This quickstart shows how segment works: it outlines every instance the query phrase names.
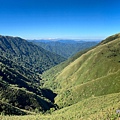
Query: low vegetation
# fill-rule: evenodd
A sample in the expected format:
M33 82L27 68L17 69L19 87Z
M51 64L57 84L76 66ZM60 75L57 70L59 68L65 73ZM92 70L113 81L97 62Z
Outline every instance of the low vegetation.
M89 120L120 120L120 113L117 112L117 110L120 110L120 34L116 34L107 38L98 45L88 50L83 51L76 54L75 56L43 73L42 75L35 73L30 69L29 69L10 60L3 56L1 56L0 67L0 106L1 104L0 110L1 114L0 119L5 120L16 120L14 119L23 120L36 120L40 119L45 120ZM24 116L8 116L14 114L19 115L26 115ZM25 71L29 70L29 74L20 71Z
M60 110L52 112L51 114L50 110L48 114L47 112L45 115L38 113L35 115L17 116L7 116L1 115L0 118L2 120L35 120L68 120L119 120L120 114L117 114L116 111L120 109L120 93L117 93L113 94L109 94L104 96L96 97L92 96L91 98L85 99L75 104L68 107L63 108Z
M107 94L116 93L120 92L120 65L120 39L119 37L114 40L111 41L111 39L107 38L107 41L104 45L103 42L98 46L82 54L71 62L65 62L51 69L43 74L43 78L48 78L46 79L48 80L45 79L45 84L43 85L54 90L58 94L55 100L59 107L63 107L71 105L80 101L80 100L88 98L92 96L92 95L97 96L105 95ZM54 77L50 77L53 75L50 76L50 72L54 74ZM62 66L64 68L61 70Z

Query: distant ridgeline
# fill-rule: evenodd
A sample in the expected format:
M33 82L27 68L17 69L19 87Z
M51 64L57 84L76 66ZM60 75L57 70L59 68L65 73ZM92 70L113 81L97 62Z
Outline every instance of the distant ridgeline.
M27 68L32 71L36 72L41 73L50 68L56 65L65 60L65 58L60 56L61 55L58 55L54 53L49 52L44 49L40 47L38 47L38 46L28 42L25 40L18 37L2 36L0 36L0 55L1 55L13 61L22 66Z
M89 40L84 41L86 40L81 41L83 40L79 41L71 40L58 40L54 41L50 40L29 40L29 42L31 42L49 51L57 54L66 58L69 58L76 54L77 52L82 51L86 49L88 49L98 44L100 41L96 40L97 41L93 40L95 41Z

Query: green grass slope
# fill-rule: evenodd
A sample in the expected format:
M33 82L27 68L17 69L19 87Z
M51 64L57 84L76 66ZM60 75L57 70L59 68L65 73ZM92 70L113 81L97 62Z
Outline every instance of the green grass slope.
M100 96L120 92L120 44L120 35L116 33L116 35L109 37L94 48L83 54L72 62L67 65L68 66L63 67L64 69L55 74L53 79L52 80L52 85L50 81L45 82L45 85L49 86L54 89L58 94L56 98L56 102L59 106L60 108L63 107L71 105L89 97L94 96ZM50 79L53 77L49 78Z
M116 94L111 94L98 97L94 97L94 96L90 98L83 100L75 104L68 107L66 107L60 110L54 112L50 114L43 115L39 114L34 115L18 116L7 116L1 115L0 118L2 120L119 120L120 116L120 114L117 114L116 111L119 110L120 110L120 93L114 93Z
M77 53L77 54L65 61L59 64L44 72L43 72L41 77L42 77L41 85L42 83L44 87L49 88L53 90L57 89L56 88L56 85L59 85L57 84L54 82L53 82L56 78L61 72L61 71L71 63L74 61L83 54L87 52L88 52L89 49L87 49L82 51L81 51Z

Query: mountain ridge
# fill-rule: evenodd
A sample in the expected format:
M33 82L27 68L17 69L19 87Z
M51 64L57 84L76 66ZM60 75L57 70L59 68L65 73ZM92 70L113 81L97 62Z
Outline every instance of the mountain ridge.
M99 120L108 119L115 119L119 118L119 114L115 111L120 109L119 102L120 104L120 43L120 39L119 35L114 35L107 38L98 45L95 46L86 50L81 51L71 58L55 66L48 70L43 72L43 74L39 76L37 72L35 73L30 69L22 66L21 65L7 59L6 55L5 57L1 55L0 66L0 72L2 75L0 78L0 87L1 91L2 99L0 99L0 106L3 111L3 114L8 114L9 110L11 111L11 115L15 113L19 115L22 114L34 114L31 116L25 116L21 118L19 117L17 118L24 119L46 119L44 120L50 119L54 120L59 119L57 120L64 119L82 120L93 119L101 119ZM46 115L34 115L36 111L38 114L41 110ZM9 116L5 119L16 119L18 116ZM22 84L16 84L14 83L19 82L22 80L26 85ZM25 100L25 105L19 98ZM12 90L13 96L8 92ZM26 72L21 73L21 69ZM29 74L26 73L28 69ZM13 84L10 84L12 80ZM20 76L23 75L23 77Z
M51 89L43 88L41 85L41 77L40 73L66 59L60 56L53 53L51 53L47 51L42 48L30 43L23 39L18 37L2 36L0 36L0 106L0 113L5 114L9 114L9 115L13 114L20 115L31 114L39 111L43 113L51 108L57 109L57 105L54 104L54 99L57 94L50 90Z
M40 76L32 72L31 72L28 74L27 75L26 69L20 66L16 65L13 61L11 65L11 61L4 59L4 56L1 61L0 59L0 104L1 104L0 108L0 112L4 113L2 114L7 114L12 115L10 114L20 115L31 114L30 111L34 113L36 110L39 111L44 112L50 109L51 108L55 108L55 110L57 106L54 103L54 99L56 95L56 93L53 93L50 89L42 88L40 86L40 80L41 80ZM19 72L21 71L21 68L23 72ZM7 65L6 63L7 60Z
M57 73L53 73L55 77L54 78L50 77L49 72L50 74L50 70L52 71L52 69L57 69L62 66L59 65L53 68L44 73L43 75L44 79L46 76L47 80L44 85L52 89L58 93L59 93L55 99L56 103L62 108L76 103L82 99L82 98L85 99L92 96L93 95L101 95L108 94L116 92L120 92L119 86L120 82L119 74L120 74L119 70L120 70L120 44L120 38L118 34L117 35L113 35L113 38L116 38L111 40L111 36L107 38L98 45L94 47L81 55L73 61L68 64L65 63L65 62L60 65L64 66L63 69L59 69ZM98 93L97 92L96 85L98 88L100 87L100 89ZM92 89L89 91L88 87ZM52 82L53 80L53 84L49 84ZM101 90L103 86L103 90L102 92ZM113 89L115 86L116 88L117 89ZM99 81L103 81L104 85L103 83ZM106 94L104 91L107 91ZM110 88L110 90L106 89ZM100 83L101 87L99 86ZM109 86L106 85L109 84ZM112 88L110 86L114 87Z
M61 56L50 52L45 50L44 49L33 44L28 42L25 40L21 38L17 37L4 36L0 36L0 51L1 55L3 55L10 59L11 59L16 62L26 67L27 68L33 69L33 71L39 71L37 72L41 73L46 70L57 64L59 64L59 63L64 61L66 59L62 57Z
M98 44L100 42L96 41L79 41L71 40L67 39L69 40L58 40L54 41L48 40L33 40L32 42L32 40L28 42L31 42L51 52L58 54L63 57L68 58L72 57L73 55L80 51L82 51L86 49L88 49Z

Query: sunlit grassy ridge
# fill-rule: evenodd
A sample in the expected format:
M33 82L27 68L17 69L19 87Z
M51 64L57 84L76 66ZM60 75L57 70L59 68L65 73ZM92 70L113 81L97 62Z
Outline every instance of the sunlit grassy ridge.
M57 102L59 106L68 106L78 102L79 101L80 101L86 98L94 96L98 96L110 94L112 93L116 93L120 92L120 71L117 72L101 78L99 78L90 82L89 82L75 86L76 87L72 87L64 91L61 91L60 95L59 93L56 99L56 104Z
M49 80L44 84L48 87L50 87L55 90L58 94L56 98L56 102L59 106L60 108L63 107L71 105L89 97L94 96L98 96L105 95L113 93L116 93L120 92L120 43L120 38L118 34L113 36L115 37L109 37L103 42L94 48L85 53L81 54L81 56L77 58L65 65L67 63L62 63L59 67L59 64L53 71L58 70L58 71L55 75L53 72L54 77L50 77L50 74L48 75L50 80ZM59 69L63 66L63 70ZM50 69L49 72L47 73L50 73Z
M42 75L43 81L42 79L41 84L43 82L44 83L43 86L51 89L54 90L58 87L58 82L57 84L54 82L53 82L56 78L61 72L64 68L74 61L83 54L87 52L89 49L87 49L78 53L74 56L70 58L64 62L60 63L61 64L54 66L56 67L53 67L50 69L44 72Z
M39 114L34 115L20 116L0 116L0 119L3 120L119 120L120 115L116 113L117 112L115 111L120 109L120 93L114 93L116 94L111 94L103 96L97 97L92 96L91 98L82 100L83 101L79 102L78 103L54 112L50 114L43 115Z

